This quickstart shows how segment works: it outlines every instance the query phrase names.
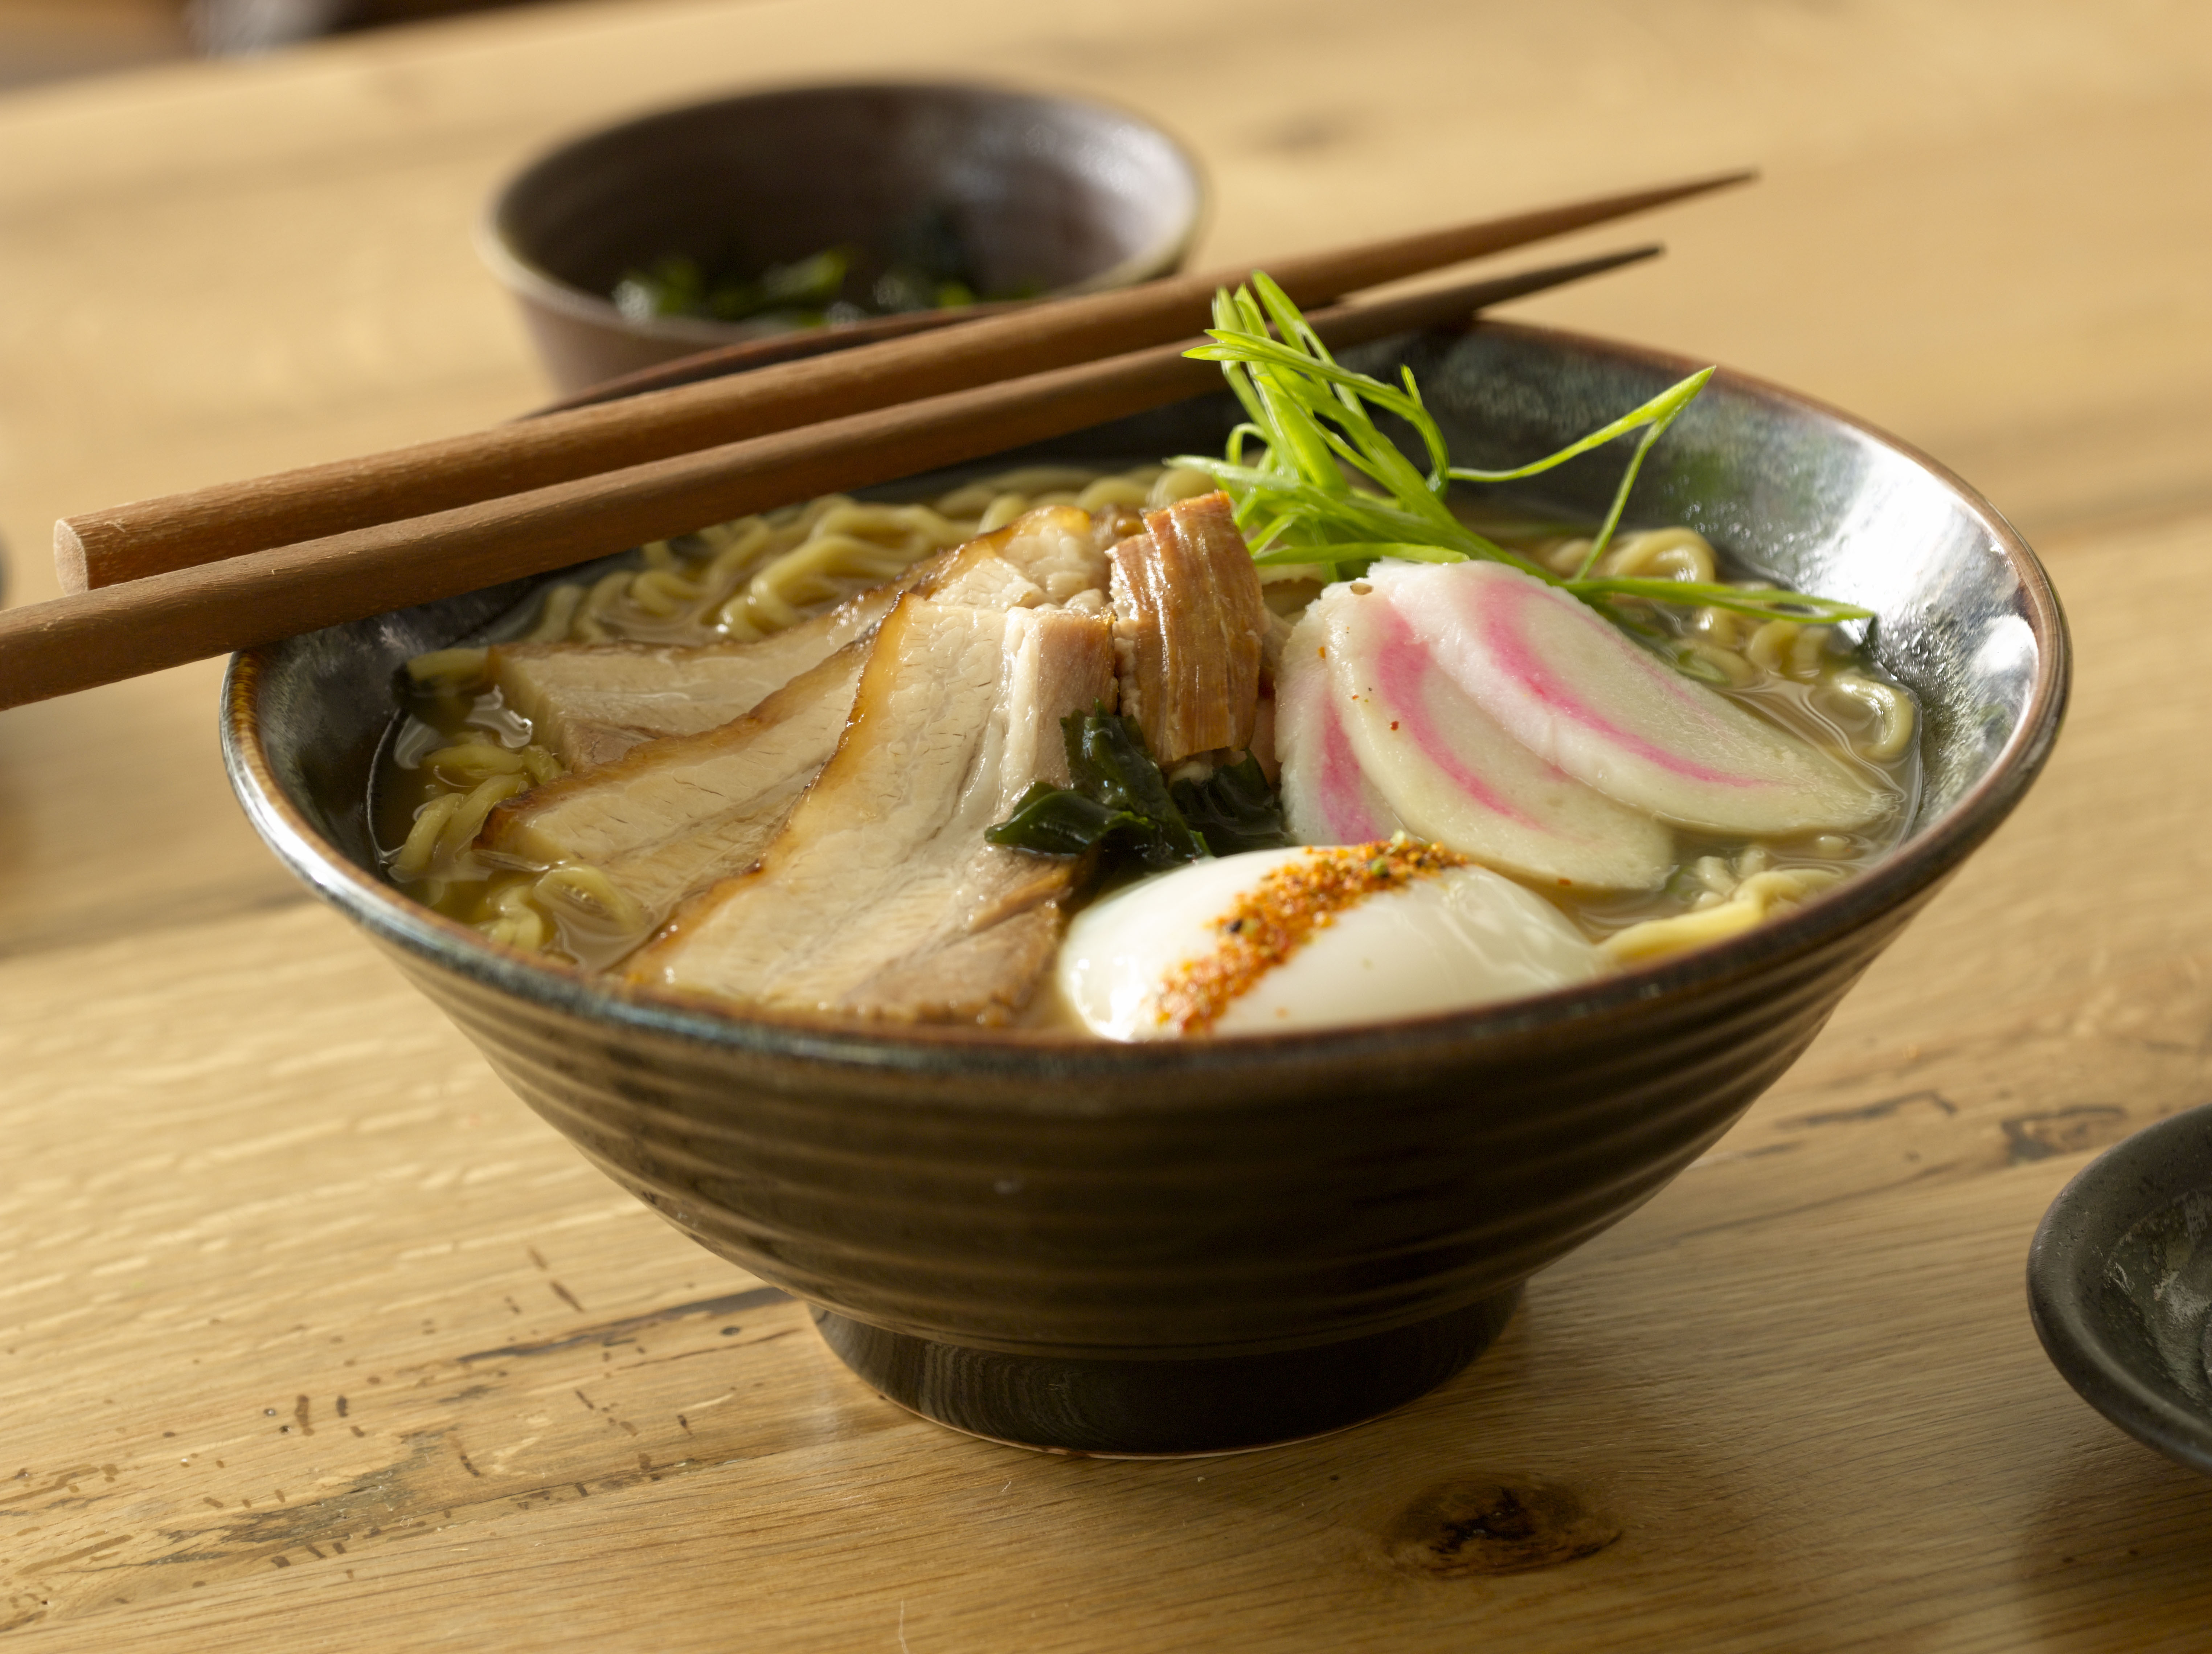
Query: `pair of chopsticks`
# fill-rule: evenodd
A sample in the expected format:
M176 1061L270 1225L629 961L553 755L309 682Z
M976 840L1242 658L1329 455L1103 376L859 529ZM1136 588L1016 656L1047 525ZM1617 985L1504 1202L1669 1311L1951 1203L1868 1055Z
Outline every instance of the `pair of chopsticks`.
M1219 386L1218 368L1183 356L1210 320L1212 294L1243 274L1217 272L1033 305L848 350L578 406L455 438L86 514L56 524L56 558L68 596L0 613L0 708L19 704L520 578L812 496L878 483L1170 403ZM1358 306L1334 303L1340 295L1659 206L1749 179L1739 172L1270 263L1267 267L1333 347L1468 319L1474 310L1652 255L1656 246Z

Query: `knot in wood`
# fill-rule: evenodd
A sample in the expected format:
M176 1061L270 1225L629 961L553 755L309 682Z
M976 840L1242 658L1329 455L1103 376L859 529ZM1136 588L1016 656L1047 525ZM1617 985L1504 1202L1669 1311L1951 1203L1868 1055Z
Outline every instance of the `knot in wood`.
M1474 1476L1437 1485L1413 1500L1385 1536L1386 1551L1396 1564L1437 1578L1513 1574L1553 1567L1595 1553L1620 1537L1621 1525L1569 1487L1533 1478Z

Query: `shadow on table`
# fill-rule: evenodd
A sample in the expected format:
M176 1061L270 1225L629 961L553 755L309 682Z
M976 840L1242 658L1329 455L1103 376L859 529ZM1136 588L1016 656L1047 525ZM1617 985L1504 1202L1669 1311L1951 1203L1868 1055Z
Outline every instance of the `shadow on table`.
M2071 1650L2202 1650L2212 1636L2212 1479L2185 1469L2113 1431L2066 1456L2022 1531L2019 1559L2022 1598L2046 1646Z
M1249 1456L1137 1467L1093 1481L1090 1498L1135 1497L1142 1482L1206 1527L1264 1536L1300 1561L1275 1578L1276 1589L1299 1601L1310 1636L1351 1635L1373 1614L1395 1627L1409 1647L1449 1647L1478 1627L1501 1649L1541 1645L1657 1649L1685 1625L1705 1622L1720 1580L1738 1604L1729 1631L1752 1639L1729 1647L1767 1645L1803 1619L1808 1594L1780 1561L1789 1541L1744 1497L1724 1446L1679 1426L1646 1388L1587 1342L1561 1336L1551 1305L1524 1305L1496 1345L1467 1371L1428 1396L1382 1419L1333 1435Z
M435 20L470 13L544 3L544 0L187 0L184 17L196 47L213 56L257 52L331 33Z

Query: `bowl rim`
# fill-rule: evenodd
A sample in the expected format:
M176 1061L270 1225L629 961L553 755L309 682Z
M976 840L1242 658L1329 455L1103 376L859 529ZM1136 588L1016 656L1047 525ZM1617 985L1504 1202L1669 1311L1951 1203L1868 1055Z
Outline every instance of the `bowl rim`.
M226 767L249 820L296 874L380 939L486 987L583 1021L766 1060L793 1059L848 1071L937 1071L948 1066L1006 1079L1132 1081L1164 1073L1291 1073L1317 1062L1392 1063L1479 1042L1529 1055L1582 1037L1579 1022L1633 1006L1662 1011L1807 958L1886 915L1911 909L2003 821L2039 773L2057 737L2070 684L2070 647L2063 611L2045 571L2023 538L1979 492L1920 450L1832 405L1755 376L1719 368L1716 383L1754 402L1821 417L1931 475L1984 529L2014 573L2037 649L2036 667L2018 722L1983 773L1951 806L1864 872L1737 937L1538 996L1394 1021L1212 1040L1119 1043L1052 1031L854 1023L823 1015L773 1012L734 1015L698 998L602 981L492 942L472 927L414 903L325 841L279 787L261 738L258 702L273 643L234 655L224 684L221 733ZM1707 365L1669 352L1562 330L1479 319L1478 328L1611 359L1674 380ZM1057 1086L1006 1106L1054 1108ZM1144 1107L1147 1094L1138 1085L1121 1093L1132 1106ZM1237 1100L1227 1090L1204 1093L1226 1107ZM1065 1107L1089 1107L1070 1090Z
M2098 1287L2111 1252L2134 1226L2191 1193L2212 1189L2212 1104L2202 1104L2158 1120L2099 1154L2069 1180L2039 1222L2027 1256L2027 1281L2031 1321L2053 1366L2086 1403L2131 1436L2182 1463L2212 1475L2212 1413L2179 1402L2169 1387L2149 1383L2118 1353L2105 1333Z
M1162 141L1188 178L1192 195L1191 210L1180 227L1106 269L1041 297L1063 297L1126 287L1171 272L1183 263L1211 217L1212 200L1206 173L1191 144L1156 118L1108 99L972 79L887 76L853 80L802 79L767 83L714 96L650 106L599 126L568 133L540 149L504 178L478 211L471 236L479 257L499 282L519 297L578 321L650 338L705 348L775 335L784 331L750 323L676 317L636 321L624 316L608 296L568 283L538 263L518 243L506 219L514 197L542 171L614 135L684 116L774 98L816 94L870 92L949 93L1044 105L1060 105L1103 112L1150 131Z

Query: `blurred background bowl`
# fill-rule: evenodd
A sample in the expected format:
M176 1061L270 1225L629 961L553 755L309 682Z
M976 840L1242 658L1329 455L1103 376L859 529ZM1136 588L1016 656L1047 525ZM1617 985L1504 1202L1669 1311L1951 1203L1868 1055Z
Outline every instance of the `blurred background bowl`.
M2086 1401L2130 1434L2190 1468L2212 1475L2212 1104L2160 1120L2108 1150L2071 1180L2039 1224L2028 1259L2031 1318L2054 1365Z
M684 316L625 314L611 296L624 277L675 254L712 271L749 276L843 245L888 258L920 236L953 239L975 276L977 294L1056 294L1124 286L1175 271L1186 257L1203 218L1204 185L1195 161L1169 135L1131 113L1086 101L969 85L836 84L747 94L645 116L568 141L523 169L490 202L479 239L487 263L514 295L552 380L565 392L684 356L783 330L773 325ZM896 317L856 328L900 331Z
M1920 700L1923 787L1905 841L1873 869L1726 943L1539 998L1395 1024L1265 1037L1115 1044L1057 1037L720 1016L630 994L513 952L403 897L381 878L364 810L374 757L395 720L394 675L409 655L471 640L532 596L530 581L296 638L238 657L227 693L225 755L246 813L283 860L365 929L477 1045L509 1085L614 1180L708 1248L811 1302L831 1347L882 1394L976 1434L1066 1450L1142 1454L1224 1450L1301 1437L1372 1416L1442 1382L1497 1335L1527 1278L1632 1212L1711 1146L1807 1047L1857 976L2019 800L2050 752L2066 695L2068 642L2055 598L2029 550L1984 501L1926 459L1829 408L1723 372L1650 453L1630 507L1632 521L1688 525L1754 571L1874 611L1874 653ZM1536 329L1489 325L1389 341L1350 359L1387 377L1408 364L1462 462L1494 467L1555 448L1656 394L1695 365L1650 350ZM1242 411L1218 394L1002 456L992 465L1085 461L1105 468L1219 446ZM1594 520L1618 479L1619 454L1599 451L1549 474L1535 508Z

